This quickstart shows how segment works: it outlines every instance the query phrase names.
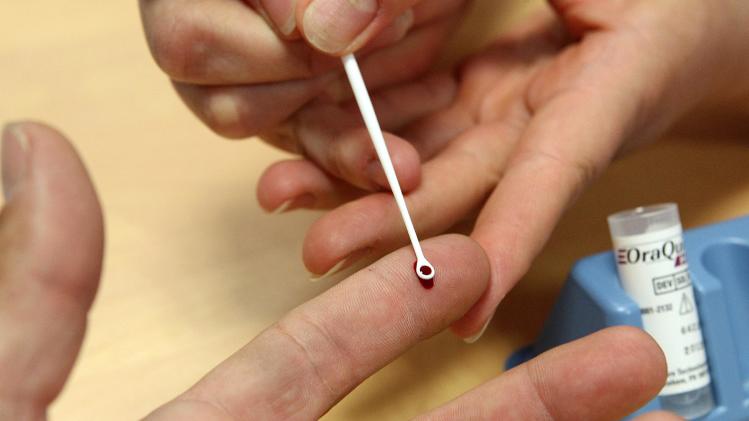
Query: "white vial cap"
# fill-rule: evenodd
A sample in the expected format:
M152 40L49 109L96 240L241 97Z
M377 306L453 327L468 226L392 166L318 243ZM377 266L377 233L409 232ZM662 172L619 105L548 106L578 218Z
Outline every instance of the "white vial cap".
M675 203L665 203L625 210L608 216L608 222L611 235L615 238L618 237L644 234L659 231L677 226L681 226L678 207Z

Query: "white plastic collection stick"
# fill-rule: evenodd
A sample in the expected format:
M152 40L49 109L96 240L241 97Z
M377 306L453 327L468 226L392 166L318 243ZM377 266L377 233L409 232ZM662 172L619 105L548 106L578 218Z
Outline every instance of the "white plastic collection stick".
M400 212L414 250L416 257L416 275L423 280L432 280L435 276L435 269L425 257L422 250L415 230L398 180L388 151L382 131L356 59L354 54L343 56L342 60L354 94L366 126Z

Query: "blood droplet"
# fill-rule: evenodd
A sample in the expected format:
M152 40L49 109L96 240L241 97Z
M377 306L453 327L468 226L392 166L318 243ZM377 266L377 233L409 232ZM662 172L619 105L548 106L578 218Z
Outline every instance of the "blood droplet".
M423 288L428 289L432 289L434 286L434 280L432 279L424 280L426 279L419 278L419 280Z
M430 279L423 279L419 277L417 273L417 278L424 289L432 289L434 286L434 278ZM431 268L427 266L423 266L420 268L421 272L424 276L429 276L432 272ZM417 267L417 262L414 262L414 272L416 272L419 270Z

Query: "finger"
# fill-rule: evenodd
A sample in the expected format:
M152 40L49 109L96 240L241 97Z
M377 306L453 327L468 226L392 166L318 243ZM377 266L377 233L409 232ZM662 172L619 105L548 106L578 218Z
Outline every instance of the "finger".
M330 72L315 78L263 84L248 85L208 86L176 82L175 86L182 99L196 116L218 134L231 138L244 138L256 135L276 126L287 119L304 105L324 91L332 98L339 102L346 98L350 98L346 92L350 91L347 79L337 79L337 72ZM432 30L424 32L418 31L409 36L409 40L403 44L381 50L390 60L397 60L405 70L375 81L372 91L377 87L414 77L426 67L431 55L426 44L433 45L435 34ZM396 96L403 98L415 96L413 91L433 89L433 103L417 103L413 110L398 107L406 117L421 115L443 104L454 92L454 87L448 84L443 80L436 81L432 78L424 79L423 84ZM352 112L344 120L349 128L359 123L358 110L350 106ZM377 71L374 67L371 76L377 78ZM393 96L394 89L390 89L389 96ZM393 111L383 117L392 116ZM331 107L336 104L324 103ZM382 72L389 70L383 67ZM418 65L411 66L412 62Z
M644 405L658 393L665 383L666 375L666 366L664 354L650 336L638 329L630 327L618 327L604 330L549 351L425 415L420 419L489 419L518 420L549 419L561 421L570 420L616 420L621 419Z
M494 54L486 54L482 57L471 61L464 73L460 91L457 98L451 106L408 124L402 132L404 137L409 139L420 154L423 160L427 160L442 151L448 143L478 123L488 121L498 121L518 127L527 120L527 109L518 106L518 98L522 98L531 70L528 64L519 65L511 62L513 53L499 47ZM493 60L499 55L509 62L499 64Z
M489 269L481 249L464 237L454 235L426 241L423 248L438 271L434 289L426 290L421 287L413 271L414 251L407 249L399 250L349 278L322 295L296 309L210 373L187 393L153 414L154 419L168 420L170 415L180 412L177 408L201 402L226 416L236 419L317 419L361 382L415 344L437 333L469 307L485 287Z
M526 106L524 94L528 84L529 62L528 57L496 53L485 59L477 58L466 70L466 81L457 104L438 116L444 119L428 119L436 129L430 131L428 126L421 126L421 132L414 145L422 154L423 159L429 159L431 154L441 151L440 155L425 164L422 171L422 185L409 196L409 205L416 225L424 236L442 232L458 222L481 204L502 175L508 156L526 127L531 114ZM399 213L387 196L371 196L347 204L323 217L312 226L305 240L304 259L307 268L313 273L324 273L366 250L376 255L401 245L406 241ZM534 37L529 49L535 54L548 54L550 40L539 35L539 42ZM465 337L472 337L483 326L470 324L455 327L457 333ZM440 123L447 133L461 134L454 142L447 143L449 139L439 135ZM464 132L462 131L482 120L495 121ZM511 57L497 65L496 60L507 56ZM365 220L370 223L361 229ZM406 133L414 133L410 126ZM356 232L355 237L346 232Z
M367 42L367 44L357 51L357 55L365 55L384 46L389 46L395 44L405 38L410 31L416 28L431 24L438 20L451 16L456 20L467 1L465 0L422 0L411 9L409 9L395 19L375 36Z
M417 150L422 158L422 161L426 161L441 152L450 141L459 137L466 131L475 125L475 120L463 103L457 103L452 106L443 110L438 111L421 119L416 120L409 124L400 132L404 138L409 140Z
M403 137L410 140L421 154L423 160L427 160L442 150L449 141L457 137L478 122L507 120L507 111L517 99L523 97L529 79L545 56L555 52L559 46L556 37L548 35L558 32L557 26L545 15L539 15L522 27L515 30L483 52L467 61L462 67L459 78L461 82L458 97L452 106L408 125L401 133Z
M582 37L587 31L598 31L611 29L615 27L629 24L627 21L627 8L635 4L619 4L596 2L585 2L566 0L549 0L550 5L564 22L567 31L574 37L578 39Z
M457 91L457 85L455 80L451 75L444 73L437 73L420 79L371 92L371 98L380 124L383 129L394 132L413 122L437 112L451 105L455 99ZM306 126L315 126L323 124L335 133L347 129L364 127L358 106L352 98L346 102L338 104L322 101L310 103L301 110L296 118L304 131Z
M395 44L405 38L409 31L414 26L414 14L413 10L409 9L392 21L389 25L384 28L375 36L370 40L366 47L362 48L359 52L360 55L365 55L370 52L383 47Z
M298 27L304 38L313 46L324 53L342 55L356 50L368 42L395 19L416 4L419 0L359 0L355 1L341 0L298 0L296 15Z
M357 55L364 56L383 47L393 45L405 38L408 33L413 30L433 23L444 18L451 16L455 19L460 12L460 10L466 4L466 0L422 0L411 9L406 10L357 51Z
M360 188L370 190L380 190L389 186L380 166L373 146L362 126L360 114L350 108L344 109L336 105L324 103L304 110L297 115L292 125L301 150L304 154L331 174ZM419 184L420 176L419 156L415 149L406 141L392 134L385 133L385 142L390 152L396 174L401 181L403 189L410 190Z
M389 182L379 161L372 142L366 129L356 129L344 133L330 143L330 147L320 150L307 150L308 154L338 177L362 189L373 191L377 191L390 188ZM384 133L385 142L401 189L405 192L411 191L419 185L421 177L421 168L419 154L412 145L407 141L389 133ZM319 141L314 143L320 145Z
M295 14L296 0L246 0L256 8L261 14L276 30L279 35L285 39L293 40L300 36L299 32L296 26ZM372 49L392 44L403 38L414 23L414 11L409 9L396 18L387 26L380 31L368 44L366 49Z
M378 118L384 129L393 132L397 131L411 123L446 108L452 104L457 92L457 85L455 80L450 74L438 73L413 82L398 85L372 93L372 99ZM355 103L350 103L350 107L356 107Z
M296 19L295 17L297 0L249 0L249 2L264 14L268 21L277 31L281 36L287 39L295 39L299 34L296 25Z
M371 92L386 86L411 81L430 70L440 51L445 39L449 34L457 19L454 15L447 17L411 31L403 40L392 46L375 51L361 58L360 65L363 76L368 88ZM338 102L349 100L353 97L347 79L342 75L325 89L328 96Z
M343 108L333 104L310 104L296 116L293 131L298 140L300 149L309 157L328 172L362 189L369 190L390 189L367 131L363 129L360 115L356 104L350 103ZM455 87L453 80L447 75L436 75L422 81L392 88L376 95L373 101L384 129L395 129L421 116L448 105L454 97ZM407 140L385 132L385 139L402 189L407 192L417 187L420 181L420 160L418 151ZM276 138L275 144L282 143L281 139Z
M309 78L340 67L338 59L314 51L303 42L288 42L278 37L259 14L240 1L202 2L196 6L191 0L140 0L142 18L149 47L155 60L165 73L178 82L208 85L225 85L267 83ZM394 33L405 32L404 26L410 27L412 19L407 14L399 20L389 19Z
M422 235L433 235L443 232L458 222L483 202L500 177L506 161L529 117L523 101L506 101L497 105L498 122L478 126L462 134L435 158L422 166L422 184L408 196L409 209L415 224ZM332 268L353 263L353 259L367 253L376 256L405 244L407 240L399 213L391 198L386 195L372 195L346 204L324 216L311 227L306 236L303 256L305 264L310 272L318 274L328 273ZM496 89L504 89L510 97L520 87L509 84L499 84ZM419 140L415 145L435 149L443 147ZM471 116L471 126L475 122Z
M301 208L310 209L328 209L351 200L362 195L363 192L327 174L316 165L308 160L286 160L274 164L266 169L258 182L257 191L257 197L261 207L270 212L281 213Z
M414 26L419 26L439 19L449 15L458 15L461 11L469 2L466 0L422 0L413 6L412 8L414 12Z
M339 60L316 52L301 42L287 42L279 38L276 34L256 12L239 0L223 1L159 0L140 0L142 18L149 47L156 62L173 80L185 83L220 85L266 83L309 78L323 73L339 66Z
M278 213L300 208L328 209L349 201L361 195L362 192L332 177L309 161L283 161L272 166L266 170L258 183L258 200L264 209ZM423 81L396 87L378 94L372 99L384 128L394 129L452 102L455 90L455 84L452 78L446 75L436 75ZM359 143L347 146L363 153L333 165L334 168L347 167L346 173L361 172L354 177L364 181L359 183L366 186L374 185L380 188L388 188L381 166L376 165L372 175L363 167L352 164L358 162L373 163L377 158L372 148L368 133L360 129L350 132L349 139ZM406 192L418 186L420 175L420 164L418 156L414 155L411 164L400 164L405 162L400 151L401 146L393 147L392 142L389 146L391 155L396 156L397 166L412 165L410 169L405 168L396 172L401 174L402 187ZM298 140L290 140L280 134L275 134L273 143L295 152L300 152L297 146ZM359 120L358 111L349 109L349 113ZM413 148L404 143L403 147L409 155ZM316 141L311 138L305 137L302 143ZM326 119L323 127L331 129ZM337 123L342 120L336 117ZM340 145L339 150L345 147ZM403 175L408 172L412 175Z
M227 138L238 139L250 137L277 126L309 101L319 94L334 75L328 74L316 78L266 84L225 86L207 86L175 82L174 86L185 104L200 120L216 133Z
M386 26L379 34L374 36L375 39L381 38L383 34L389 30L405 33L413 23L419 24L456 11L466 2L462 0L425 0L415 5L414 10L406 9ZM295 17L297 5L297 0L248 0L256 9L260 10L281 36L287 39L295 39L299 34ZM412 20L408 25L404 25L404 21ZM372 39L368 44L370 46L376 41Z
M589 62L583 57L564 57L539 72L535 84L531 86L528 101L533 116L505 170L504 176L482 210L472 235L487 251L493 263L493 281L484 297L454 328L458 333L479 332L491 317L500 301L525 273L545 243L565 210L579 194L608 164L628 133L632 133L640 111L636 98L639 87L634 77L621 78L614 72L599 72L600 81L589 74L584 81L577 81L578 73ZM595 91L592 95L588 89L575 88L583 83ZM606 86L619 86L608 90Z
M103 224L98 200L84 168L71 145L58 132L38 124L20 123L8 127L3 136L3 181L7 201L0 218L0 347L0 370L4 379L0 384L0 419L43 419L48 406L61 390L77 356L85 330L87 313L95 294L100 276L103 244Z
M502 167L518 136L516 127L501 122L478 127L467 132L450 144L446 150L423 166L422 182L417 190L408 195L406 200L415 226L420 234L426 237L444 232L481 204L498 180ZM340 262L348 262L350 256L357 256L366 250L374 257L407 243L407 238L400 215L391 195L385 194L373 194L346 204L326 214L312 225L305 239L303 253L304 262L310 272L318 274L326 273Z

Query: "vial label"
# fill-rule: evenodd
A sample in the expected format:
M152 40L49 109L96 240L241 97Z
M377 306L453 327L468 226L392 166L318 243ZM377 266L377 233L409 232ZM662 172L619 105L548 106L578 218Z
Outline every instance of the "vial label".
M663 350L667 360L668 374L666 385L660 394L669 395L692 391L711 383L700 325L680 225L663 230L639 235L617 237L613 239L618 270L624 290L640 305L644 328L656 341Z

